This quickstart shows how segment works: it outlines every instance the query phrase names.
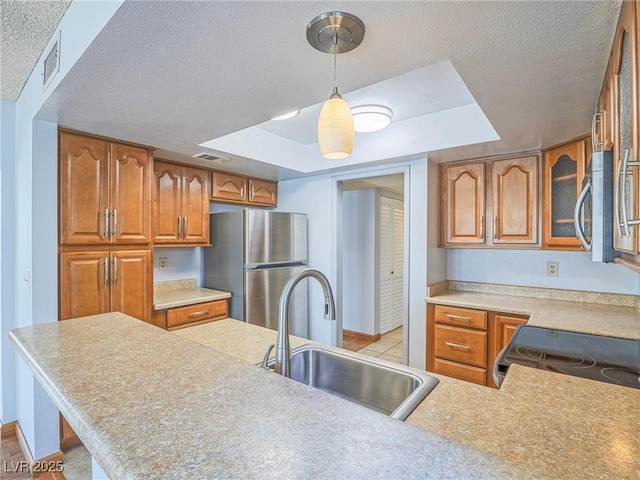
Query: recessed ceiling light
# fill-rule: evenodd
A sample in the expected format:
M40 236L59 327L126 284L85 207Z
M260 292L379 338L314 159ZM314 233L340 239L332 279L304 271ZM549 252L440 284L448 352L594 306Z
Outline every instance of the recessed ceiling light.
M290 119L295 117L300 113L300 109L275 117L271 119L277 121Z
M354 124L355 132L374 132L385 128L390 125L393 116L393 112L390 108L380 105L362 105L351 108Z

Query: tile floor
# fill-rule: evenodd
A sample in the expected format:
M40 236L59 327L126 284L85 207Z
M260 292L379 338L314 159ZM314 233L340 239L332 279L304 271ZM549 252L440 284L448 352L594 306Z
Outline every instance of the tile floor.
M82 444L64 451L64 475L67 480L86 480L92 478L91 457L87 449Z
M403 335L403 327L401 326L381 336L380 340L370 344L357 351L359 353L396 363L402 363L403 347L402 343Z

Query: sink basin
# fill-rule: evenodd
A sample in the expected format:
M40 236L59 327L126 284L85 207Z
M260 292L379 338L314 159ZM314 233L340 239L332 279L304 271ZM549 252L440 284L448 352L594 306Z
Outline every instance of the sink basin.
M328 393L380 412L400 420L405 420L408 416L439 382L437 378L411 370L401 365L394 364L336 349L332 349L317 345L305 345L291 350L291 379ZM272 360L267 366L272 370L276 360Z

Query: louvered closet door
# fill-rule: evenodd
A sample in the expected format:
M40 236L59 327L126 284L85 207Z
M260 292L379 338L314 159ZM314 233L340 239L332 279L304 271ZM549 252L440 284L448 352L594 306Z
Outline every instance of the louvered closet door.
M378 263L379 269L378 310L380 325L380 333L383 334L402 325L403 321L403 230L404 226L403 209L403 202L386 197L380 197L379 218L379 252Z

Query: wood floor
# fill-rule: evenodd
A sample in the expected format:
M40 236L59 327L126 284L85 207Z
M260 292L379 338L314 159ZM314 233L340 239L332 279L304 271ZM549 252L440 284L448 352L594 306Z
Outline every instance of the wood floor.
M3 434L0 440L0 477L4 480L28 480L32 479L30 472L23 466L27 464L22 452L14 429L13 431L7 434ZM40 480L66 480L62 473L47 473L36 477Z
M355 332L344 330L343 333L343 348L347 350L353 351L357 351L363 348L377 340L377 339L372 336L364 336Z

